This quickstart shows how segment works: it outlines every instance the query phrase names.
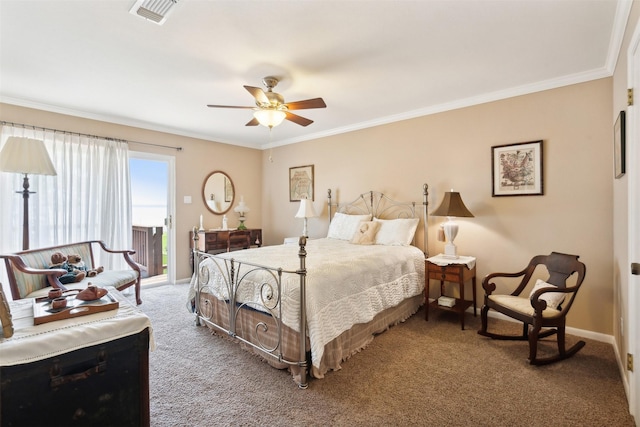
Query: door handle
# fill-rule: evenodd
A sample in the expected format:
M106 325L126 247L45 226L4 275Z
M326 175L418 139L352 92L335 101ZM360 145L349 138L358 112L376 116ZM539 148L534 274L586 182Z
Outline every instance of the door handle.
M640 263L631 263L631 274L634 275L640 275Z

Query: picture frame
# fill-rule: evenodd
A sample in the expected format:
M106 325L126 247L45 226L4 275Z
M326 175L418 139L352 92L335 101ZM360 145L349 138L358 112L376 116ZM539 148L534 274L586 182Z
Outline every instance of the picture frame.
M225 202L231 202L234 196L233 191L233 187L231 182L228 177L224 176L224 198Z
M543 140L492 146L492 197L509 196L544 195L543 178Z
M614 125L614 175L616 179L621 178L626 172L626 112L621 110Z
M314 165L306 165L289 168L289 188L290 202L294 202L303 199L307 199L314 200Z

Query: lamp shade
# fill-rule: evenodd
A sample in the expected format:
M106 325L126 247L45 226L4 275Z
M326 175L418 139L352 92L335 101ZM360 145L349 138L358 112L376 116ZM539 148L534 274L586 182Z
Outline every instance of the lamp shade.
M312 201L308 199L301 199L299 208L295 216L297 218L307 218L316 217L317 215L314 208Z
M282 123L286 116L286 114L284 111L273 109L259 109L254 112L254 116L258 121L262 125L271 128L277 126Z
M439 207L433 211L431 215L436 216L459 217L475 217L466 207L463 202L461 198L460 193L451 191L445 193L443 200Z
M0 152L0 171L11 172L26 174L51 175L56 175L56 171L52 163L43 141L29 138L19 137L9 137Z
M245 204L243 196L242 195L239 203L234 209L235 212L242 214L246 213L250 211L249 207Z

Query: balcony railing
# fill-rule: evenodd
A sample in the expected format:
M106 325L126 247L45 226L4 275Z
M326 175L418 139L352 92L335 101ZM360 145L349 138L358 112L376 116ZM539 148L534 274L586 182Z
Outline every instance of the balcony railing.
M152 227L136 226L132 226L133 248L136 252L132 258L140 266L143 271L143 277L150 277L162 274L165 267L163 264L163 226Z

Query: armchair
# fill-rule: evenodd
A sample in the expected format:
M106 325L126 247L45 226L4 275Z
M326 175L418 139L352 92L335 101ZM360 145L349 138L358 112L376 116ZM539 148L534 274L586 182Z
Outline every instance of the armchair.
M485 293L481 316L482 327L477 333L494 339L521 340L529 340L529 362L533 365L541 365L551 363L571 357L585 345L585 341L580 341L567 350L565 346L565 329L566 317L586 274L586 266L578 260L579 256L553 252L549 255L535 255L524 270L516 273L493 273L486 276L482 283ZM504 335L488 332L488 312L491 309L524 323L522 335ZM543 358L537 357L539 339L553 335L557 334L558 355ZM523 277L516 289L509 295L494 294L497 287L493 280L500 277L507 278ZM546 266L550 277L545 281L538 279L529 295L521 295L532 278L534 272L539 265ZM577 272L575 284L567 287L567 279Z

